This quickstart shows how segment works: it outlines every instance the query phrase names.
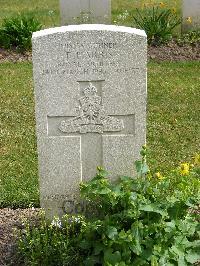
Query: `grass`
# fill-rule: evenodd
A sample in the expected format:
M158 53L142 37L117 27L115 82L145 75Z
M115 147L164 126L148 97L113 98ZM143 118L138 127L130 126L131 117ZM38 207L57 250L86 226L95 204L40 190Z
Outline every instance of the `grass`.
M60 22L59 11L59 0L42 0L44 1L38 0L9 0L9 6L8 4L8 0L0 0L1 9L0 10L0 24L5 17L9 17L17 15L20 13L24 13L24 14L36 16L40 22L44 25L44 28L56 26L59 26ZM132 16L124 16L125 10L129 10L127 11L134 15L136 7L142 7L142 4L147 3L155 2L156 3L160 3L160 0L149 1L139 0L133 1L135 0L112 0L112 21L120 25L134 26ZM163 2L167 4L167 6L172 7L176 7L178 14L180 14L181 4L181 0L172 1L170 0L164 0ZM50 12L53 11L53 13Z
M149 160L150 165L153 166L155 171L167 172L169 168L176 166L181 162L190 160L194 153L200 151L200 118L198 114L200 107L200 93L199 86L200 82L199 69L199 63L192 62L190 63L150 63L148 67L148 104L147 143L150 149ZM0 137L1 142L0 155L1 172L0 181L0 207L16 207L39 206L39 196L37 168L37 160L35 130L33 90L32 73L32 63L4 63L0 65L0 76L1 104L0 120L2 124L1 128Z
M32 65L27 63L25 64L19 64L5 63L0 65L0 82L1 100L0 104L1 108L0 115L1 126L0 139L0 163L1 167L0 186L0 206L24 207L30 204L38 205L39 203L38 194L37 157L36 153L35 132L34 107L33 96L32 73Z
M21 13L26 14L32 16L36 16L39 21L43 24L45 28L57 25L59 25L59 0L42 0L44 1L38 0L9 0L9 4L8 5L8 0L0 0L1 9L0 10L0 24L4 18L8 17L15 16ZM53 11L53 15L51 16L48 11Z
M170 168L177 166L178 163L190 160L193 154L200 151L200 118L199 114L200 106L200 93L199 86L200 82L199 69L199 62L189 62L187 63L174 63L150 64L148 71L148 81L149 85L148 92L148 130L147 134L149 147L151 151L150 158L151 165L155 164L156 169L166 172Z

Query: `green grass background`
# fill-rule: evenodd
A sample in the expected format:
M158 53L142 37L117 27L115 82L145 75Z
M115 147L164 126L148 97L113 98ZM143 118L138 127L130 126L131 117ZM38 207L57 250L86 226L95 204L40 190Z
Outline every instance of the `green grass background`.
M148 160L151 167L154 171L160 171L166 174L169 169L178 165L180 162L189 161L194 154L200 150L200 118L199 114L200 106L200 93L199 86L200 82L199 67L199 62L191 62L189 63L150 63L148 66L148 82L147 143L150 152ZM1 155L0 163L1 167L0 186L0 207L10 206L13 207L25 207L30 205L39 206L39 196L37 166L37 160L35 128L33 86L32 75L32 63L2 63L0 67L1 115L1 130L0 134L1 146L0 151Z
M0 0L0 25L4 18L14 16L23 13L27 14L31 16L36 16L40 22L44 25L44 28L49 27L55 26L59 26L60 22L59 11L59 0L4 0ZM123 25L128 25L130 26L135 25L131 16L129 16L125 19L119 18L119 15L122 14L127 10L133 15L136 7L141 8L144 3L149 4L153 2L156 3L162 2L158 0L151 1L137 0L112 0L112 21L118 24ZM171 8L175 7L178 13L181 14L181 0L166 0L162 1L166 5ZM52 10L54 14L50 15Z

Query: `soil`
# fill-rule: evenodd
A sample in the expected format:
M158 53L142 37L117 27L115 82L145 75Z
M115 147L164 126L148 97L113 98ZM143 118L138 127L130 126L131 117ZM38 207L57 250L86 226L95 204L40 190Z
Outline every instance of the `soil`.
M13 50L8 50L1 48L0 49L0 63L7 62L12 62L14 63L19 62L30 61L31 63L32 59L31 52L19 53L17 51Z
M39 209L32 208L30 209L17 209L15 210L7 208L3 208L5 209L0 209L0 266L6 266L11 265L16 266L23 265L17 256L16 247L16 236L15 229L23 229L24 225L23 223L25 218L26 219L32 223L36 223L37 222L39 218L38 213L39 213Z
M169 62L178 61L200 61L200 43L196 43L195 45L188 45L180 46L174 41L173 41L168 44L168 45L156 47L154 46L148 47L148 58L151 59L152 59L158 62L163 61L171 61Z
M195 45L187 45L179 46L175 41L171 41L168 45L156 47L157 46L152 46L148 47L148 57L149 61L151 59L158 62L163 61L191 61L195 60L200 61L200 43L196 43ZM0 48L0 63L9 61L10 62L14 62L14 63L19 62L30 61L31 63L32 59L31 52L19 53L14 50L7 50Z
M22 265L18 259L16 255L16 238L13 231L15 228L22 229L23 227L23 219L26 218L34 223L38 221L38 215L39 209L18 209L14 210L12 209L7 208L3 209L0 209L0 266L15 265L15 266ZM173 41L167 45L158 47L148 47L148 58L157 62L164 61L188 61L195 60L200 61L200 43L193 46L191 45L185 45L181 47L177 45L177 43ZM0 63L5 62L14 62L12 63L21 62L31 62L32 60L31 52L19 53L14 50L10 50L10 51L0 48Z

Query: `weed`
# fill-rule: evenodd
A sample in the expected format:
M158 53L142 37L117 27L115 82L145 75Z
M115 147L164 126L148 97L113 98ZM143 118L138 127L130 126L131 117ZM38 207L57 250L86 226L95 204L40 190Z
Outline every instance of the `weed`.
M19 17L14 17L5 19L0 29L0 46L1 46L8 49L13 48L15 48L19 50L27 50L31 49L31 43L32 33L41 29L42 25L38 22L38 20L32 17L18 16Z

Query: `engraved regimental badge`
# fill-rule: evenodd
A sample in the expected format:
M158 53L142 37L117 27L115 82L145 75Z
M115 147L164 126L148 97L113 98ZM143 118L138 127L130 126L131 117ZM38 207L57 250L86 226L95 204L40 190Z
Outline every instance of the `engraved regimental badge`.
M92 132L96 133L111 132L117 132L121 131L124 127L123 120L118 119L112 116L106 115L104 109L102 102L102 98L97 94L97 88L90 82L88 86L83 90L83 95L78 101L79 104L78 109L79 115L74 118L69 120L65 120L61 121L59 128L62 132L69 133L73 133L77 132L83 134Z

